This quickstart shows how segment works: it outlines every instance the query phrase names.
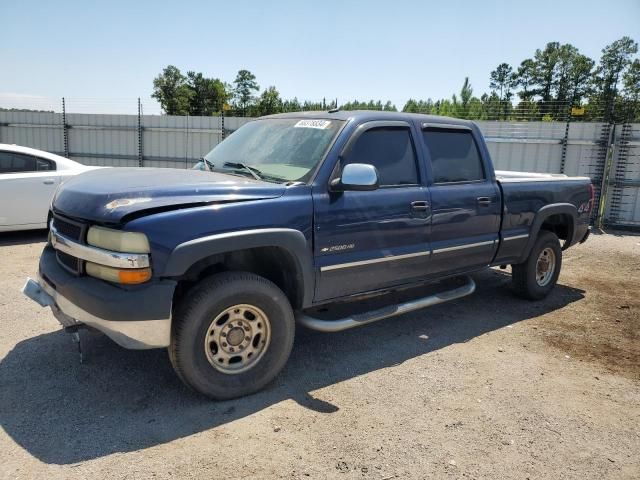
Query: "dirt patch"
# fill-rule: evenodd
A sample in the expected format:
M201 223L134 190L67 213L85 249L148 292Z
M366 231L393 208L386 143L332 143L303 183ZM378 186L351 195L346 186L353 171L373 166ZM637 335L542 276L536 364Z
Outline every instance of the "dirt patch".
M597 261L592 270L587 274L581 272L575 275L575 282L583 287L586 293L585 300L576 314L559 316L551 322L545 322L547 333L544 338L547 343L563 351L580 359L598 363L609 371L637 380L640 379L640 256L620 253L607 262ZM580 265L582 271L587 265ZM567 254L575 253L570 250Z
M298 329L291 359L275 382L259 394L228 402L211 402L189 391L176 379L164 350L132 351L121 349L103 335L82 332L85 363L80 366L75 346L49 313L18 293L26 276L34 276L45 236L37 233L0 237L0 479L167 478L408 479L438 478L635 479L640 471L640 407L639 348L640 236L594 235L586 244L567 250L558 286L545 301L529 302L512 296L508 271L490 270L475 276L477 292L464 299L336 334L324 334Z

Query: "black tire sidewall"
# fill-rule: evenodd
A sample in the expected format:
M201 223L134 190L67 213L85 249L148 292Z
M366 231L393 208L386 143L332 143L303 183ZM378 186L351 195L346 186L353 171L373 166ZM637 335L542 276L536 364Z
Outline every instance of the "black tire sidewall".
M552 291L556 284L559 276L562 264L562 252L558 238L554 233L545 231L540 234L531 251L526 263L526 286L529 296L534 299L541 299L545 297ZM555 255L555 267L553 275L550 282L544 286L538 285L536 278L536 267L538 258L540 254L545 248L552 248Z
M198 391L213 398L222 399L232 398L255 392L271 381L279 372L287 361L293 343L295 324L292 310L284 293L269 281L256 275L233 272L214 276L203 282L192 295L188 295L184 301L188 303L183 315L179 315L180 332L176 339L178 345L174 351L181 377L191 386ZM247 371L236 374L224 374L211 365L205 352L205 338L210 324L221 312L230 307L238 304L249 304L263 310L269 321L271 333L270 343L261 358Z

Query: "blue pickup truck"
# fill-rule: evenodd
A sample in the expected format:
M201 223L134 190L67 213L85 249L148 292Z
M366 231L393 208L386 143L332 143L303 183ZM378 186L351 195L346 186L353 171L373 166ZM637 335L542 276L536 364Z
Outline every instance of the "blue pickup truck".
M554 288L560 272L563 250L587 239L594 192L589 179L554 175L495 171L479 128L473 122L442 117L373 111L350 112L336 111L271 115L246 124L203 157L196 169L106 169L87 172L62 184L52 202L49 240L41 256L38 280L28 279L23 292L42 306L50 307L60 323L69 331L84 326L100 330L126 349L166 348L177 375L192 388L214 399L227 399L255 392L272 380L285 365L293 344L296 323L327 333L342 330L472 294L476 285L468 274L488 267L511 265L514 293L529 299L542 299ZM324 305L357 300L441 281L442 289L410 300L340 318L325 318L315 313Z

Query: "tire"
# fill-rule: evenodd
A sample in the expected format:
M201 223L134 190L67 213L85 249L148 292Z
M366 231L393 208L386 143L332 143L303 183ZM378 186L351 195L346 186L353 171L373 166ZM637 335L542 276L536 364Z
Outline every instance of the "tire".
M558 238L554 233L547 231L540 231L536 240L526 261L520 264L516 264L512 265L512 282L515 293L519 296L532 300L539 300L544 298L552 291L556 284L560 273L562 262L562 252ZM546 256L548 265L553 269L550 273L547 268L545 272L545 263L542 259L541 264L544 274L540 274L537 267L539 259L541 255Z
M169 350L169 358L179 378L193 389L215 400L231 399L256 392L272 381L284 366L290 354L294 342L295 324L293 311L285 294L272 282L255 274L242 272L225 272L203 279L183 298L176 311Z

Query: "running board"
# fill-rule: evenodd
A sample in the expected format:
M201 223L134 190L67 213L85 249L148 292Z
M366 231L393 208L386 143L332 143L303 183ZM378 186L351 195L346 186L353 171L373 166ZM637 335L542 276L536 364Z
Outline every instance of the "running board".
M352 328L370 323L387 318L403 314L460 298L472 294L475 290L476 286L474 280L470 277L466 277L466 283L459 287L440 293L398 304L385 307L360 314L356 314L345 318L334 320L325 320L313 317L301 312L296 312L296 320L301 324L310 329L325 332L336 332Z

